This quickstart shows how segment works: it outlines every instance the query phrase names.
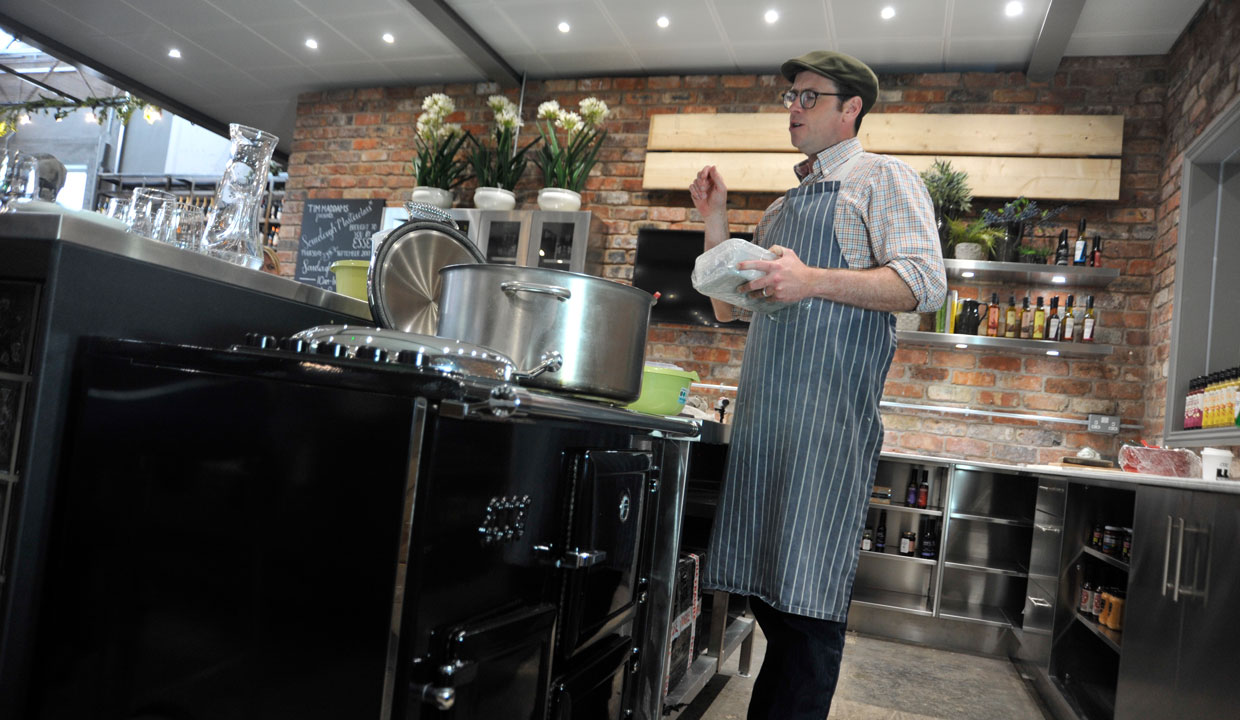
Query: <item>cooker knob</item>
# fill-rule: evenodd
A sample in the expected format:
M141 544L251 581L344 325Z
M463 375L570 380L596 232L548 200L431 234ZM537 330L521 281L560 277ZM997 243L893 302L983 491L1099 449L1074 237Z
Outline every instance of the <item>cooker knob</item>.
M321 355L326 355L335 358L342 358L346 357L347 348L342 344L330 342L322 342L317 345L315 349L315 353Z
M265 349L271 349L276 347L277 343L275 336L258 333L247 333L245 337L245 343L247 346Z
M355 355L356 359L380 363L384 362L387 358L387 352L385 349L371 345L364 345L357 348Z
M418 364L421 353L415 350L405 349L396 353L394 360L396 363L406 365L416 365Z
M309 348L308 343L303 339L291 337L287 337L279 340L278 345L278 349L294 352L307 352Z

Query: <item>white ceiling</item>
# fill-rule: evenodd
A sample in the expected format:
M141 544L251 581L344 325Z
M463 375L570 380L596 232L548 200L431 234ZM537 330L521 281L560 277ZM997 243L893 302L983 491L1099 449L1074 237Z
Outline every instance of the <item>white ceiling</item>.
M283 150L291 144L297 94L327 88L504 80L504 66L531 79L567 76L774 72L781 61L812 49L834 49L861 57L879 72L1026 70L1040 37L1047 45L1052 23L1042 24L1054 2L1071 17L1082 2L1077 20L1058 32L1063 55L1159 55L1167 52L1204 0L1024 0L1024 13L1012 19L1004 15L1004 0L0 0L0 26L56 54L53 46L70 49L106 74L123 76L219 123L240 122L278 133ZM461 25L441 24L444 5L499 56L484 60L476 45L460 50ZM879 10L889 4L897 13L891 20L880 19ZM773 25L762 19L769 8L781 16ZM654 24L660 14L671 21L665 30ZM304 46L308 36L318 40L317 51ZM556 29L561 20L571 25L568 34ZM385 31L396 37L391 45L380 39ZM167 56L173 46L182 52L179 60Z

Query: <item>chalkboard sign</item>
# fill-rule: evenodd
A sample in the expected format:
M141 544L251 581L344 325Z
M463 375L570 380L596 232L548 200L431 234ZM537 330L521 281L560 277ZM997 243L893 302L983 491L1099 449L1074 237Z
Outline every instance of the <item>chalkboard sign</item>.
M335 277L329 267L337 260L369 260L371 255L371 236L381 228L384 201L379 199L309 199L304 203L295 276L296 280L328 290L335 290Z

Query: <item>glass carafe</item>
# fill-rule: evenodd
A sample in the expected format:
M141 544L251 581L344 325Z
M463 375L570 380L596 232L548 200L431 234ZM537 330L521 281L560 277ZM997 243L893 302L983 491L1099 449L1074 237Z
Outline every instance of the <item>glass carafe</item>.
M231 154L207 217L207 226L202 238L201 251L206 254L257 270L263 266L263 254L259 221L270 162L278 137L257 129L237 124L230 124Z

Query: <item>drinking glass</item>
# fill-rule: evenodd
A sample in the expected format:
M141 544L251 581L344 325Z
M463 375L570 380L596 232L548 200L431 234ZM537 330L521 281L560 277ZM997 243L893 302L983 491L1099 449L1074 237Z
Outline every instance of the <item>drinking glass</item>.
M137 235L162 242L174 242L176 232L175 211L177 201L173 193L151 188L138 188L133 191L133 197L128 218L129 230Z
M110 197L103 208L98 211L106 217L120 221L128 225L128 215L131 203L130 198L116 197Z
M177 202L175 209L176 216L175 231L171 242L178 247L189 250L199 251L201 247L201 239L206 227L206 214L201 207L183 202Z
M12 211L18 202L36 199L38 192L38 158L15 150L4 150L0 158L0 212Z

